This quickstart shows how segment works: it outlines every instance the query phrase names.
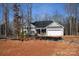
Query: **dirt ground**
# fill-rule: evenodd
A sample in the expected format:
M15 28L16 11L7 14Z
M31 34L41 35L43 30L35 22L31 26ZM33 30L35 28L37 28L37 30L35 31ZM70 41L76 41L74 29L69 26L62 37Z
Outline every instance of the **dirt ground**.
M63 38L65 39L60 41L56 41L42 40L34 40L22 41L24 42L17 40L0 40L0 56L79 56L79 41L78 43L79 39L79 36L64 36Z

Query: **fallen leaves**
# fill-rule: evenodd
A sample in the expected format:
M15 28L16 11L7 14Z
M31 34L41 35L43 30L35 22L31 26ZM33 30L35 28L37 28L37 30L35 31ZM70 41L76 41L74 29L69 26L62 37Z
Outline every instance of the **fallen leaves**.
M0 55L6 56L4 55L9 56L43 56L41 55L46 56L59 55L57 56L61 55L64 56L62 55L69 56L79 56L79 45L77 44L78 45L72 44L68 41L65 41L66 39L69 40L69 38L65 37L64 36L64 41L55 41L43 40L35 40L31 39L33 40L23 41L24 42L17 40L5 40L7 41L3 40L0 40ZM68 42L70 43L67 43Z

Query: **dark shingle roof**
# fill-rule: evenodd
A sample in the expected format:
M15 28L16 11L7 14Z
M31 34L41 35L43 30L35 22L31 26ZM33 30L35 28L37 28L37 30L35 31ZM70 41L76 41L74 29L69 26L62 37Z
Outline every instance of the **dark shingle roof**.
M52 23L54 21L37 21L33 23L32 24L39 28L41 27L45 27Z

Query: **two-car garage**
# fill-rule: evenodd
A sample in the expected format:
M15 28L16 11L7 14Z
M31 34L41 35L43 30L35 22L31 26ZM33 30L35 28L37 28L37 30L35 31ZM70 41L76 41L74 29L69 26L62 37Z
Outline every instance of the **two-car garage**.
M51 24L47 26L47 28L46 32L47 36L56 37L62 37L64 34L64 27L61 25L55 22L51 23Z

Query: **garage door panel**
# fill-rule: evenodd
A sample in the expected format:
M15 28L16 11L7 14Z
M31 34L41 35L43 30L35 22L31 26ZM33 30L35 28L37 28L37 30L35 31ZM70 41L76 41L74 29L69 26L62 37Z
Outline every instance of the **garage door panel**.
M63 36L63 31L47 31L47 35L50 36Z

